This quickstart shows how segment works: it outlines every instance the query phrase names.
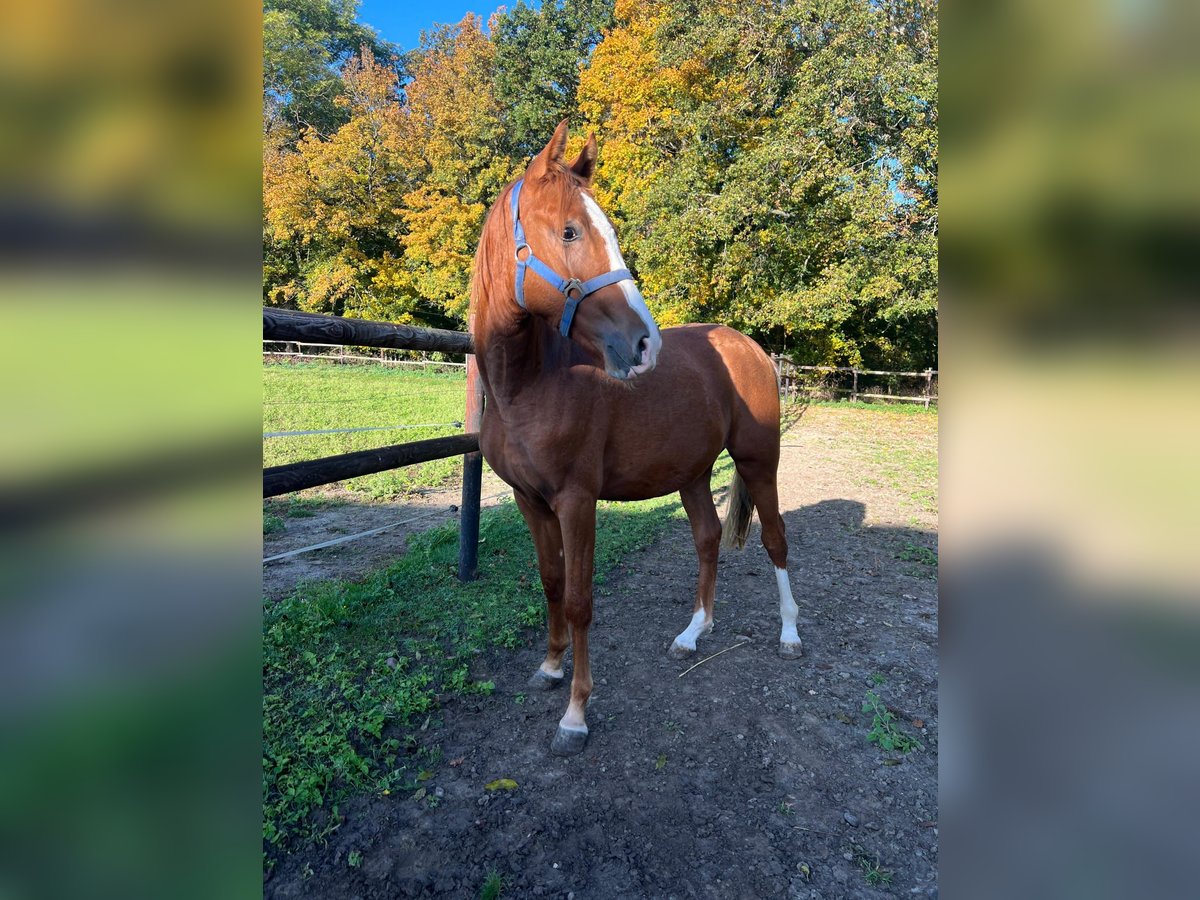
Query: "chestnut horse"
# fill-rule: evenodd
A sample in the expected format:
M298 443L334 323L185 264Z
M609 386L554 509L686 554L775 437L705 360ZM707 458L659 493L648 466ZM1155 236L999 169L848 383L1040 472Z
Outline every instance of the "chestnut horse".
M548 610L548 650L530 685L547 689L562 684L564 653L571 643L574 666L569 703L551 747L563 755L582 751L588 735L584 711L593 687L588 655L597 500L641 500L679 492L691 525L700 565L693 617L670 647L677 659L694 652L698 638L712 629L716 571L722 528L709 487L714 460L727 448L736 466L724 530L726 546L744 546L754 506L762 522L762 540L776 571L782 622L780 654L790 659L802 653L786 567L788 548L778 502L776 479L780 449L780 409L774 364L753 340L721 325L689 325L660 332L622 258L614 230L589 190L598 152L593 134L574 162L562 161L568 129L565 120L519 181L505 189L487 217L476 256L472 290L474 349L487 400L480 441L485 460L513 491L535 543Z

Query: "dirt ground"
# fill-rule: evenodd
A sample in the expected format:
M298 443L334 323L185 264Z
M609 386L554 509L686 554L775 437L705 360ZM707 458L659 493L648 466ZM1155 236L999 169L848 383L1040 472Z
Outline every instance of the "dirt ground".
M269 507L284 519L286 531L264 536L263 555L267 558L334 539L392 525L374 535L274 561L263 566L263 593L270 598L279 598L302 581L313 579L356 578L387 565L404 552L408 536L456 519L462 489L458 485L392 502L363 502L360 497L337 486L302 492L299 497L327 501L328 505L311 509L305 517L288 516L286 500L270 502ZM484 508L498 501L497 494L511 497L511 489L486 468L481 493Z
M780 488L805 655L789 662L776 656L779 625L776 581L755 527L746 551L722 554L714 630L687 662L669 660L665 649L689 619L697 570L687 523L677 521L662 539L626 560L597 593L591 646L595 690L589 709L590 740L583 754L565 759L550 755L549 743L566 704L566 690L536 693L525 684L543 657L544 635L532 633L524 648L481 656L471 676L495 681L493 695L454 699L422 735L443 757L421 796L372 796L341 805L345 821L326 844L287 858L263 885L267 897L476 897L490 872L501 876L503 897L615 898L842 898L937 895L937 692L936 479L923 499L905 485L912 476L885 451L898 444L936 453L937 419L813 407L785 437ZM924 746L905 755L884 752L866 740L872 717L861 710L866 691L875 691L896 717L896 725ZM485 788L501 777L516 781L515 790ZM682 675L699 660L740 644Z

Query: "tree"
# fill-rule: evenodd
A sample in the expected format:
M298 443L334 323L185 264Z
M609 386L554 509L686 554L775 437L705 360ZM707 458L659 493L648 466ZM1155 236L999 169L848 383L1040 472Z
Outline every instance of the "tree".
M524 2L492 18L490 39L477 15L429 30L405 61L406 83L393 57L380 57L368 42L332 83L331 61L345 56L347 41L374 34L353 21L356 0L268 0L268 114L278 121L264 138L264 301L345 314L457 326L466 310L473 253L488 206L563 117L594 127L602 143L594 190L618 226L626 257L661 324L725 321L806 362L917 368L936 364L938 202L936 0L608 0L548 0L535 10Z
M288 258L288 264L267 268L265 288L267 303L295 305L306 310L407 322L418 316L417 298L402 278L403 196L414 186L418 174L408 153L410 124L400 105L396 71L378 62L368 47L359 58L351 59L342 72L342 92L335 100L348 121L326 139L314 130L306 133L293 152L281 147L270 148L264 166L264 208L267 239L278 257Z
M788 346L807 362L929 366L936 355L936 43L932 4L846 0L814 0L780 5L770 0L696 3L691 0L618 1L616 26L596 51L580 86L580 108L603 135L598 184L623 227L628 257L663 323L721 320L750 331L775 347Z
M263 41L264 130L272 139L292 146L309 128L328 136L347 120L346 109L335 102L344 91L339 72L365 46L381 64L398 67L397 48L380 38L374 30L356 21L359 0L264 0Z
M402 199L404 263L396 284L420 297L429 309L462 318L468 306L472 259L487 210L503 186L515 176L516 166L503 152L505 134L500 105L493 88L496 46L483 34L481 19L469 13L460 23L426 32L413 64L413 80L408 84L406 116L409 124L404 152L416 169L416 183Z
M518 159L527 159L540 150L559 121L575 113L580 72L601 40L605 29L613 24L613 0L546 0L536 10L519 0L513 10L498 12L490 25L495 46L495 92L504 114L509 154Z

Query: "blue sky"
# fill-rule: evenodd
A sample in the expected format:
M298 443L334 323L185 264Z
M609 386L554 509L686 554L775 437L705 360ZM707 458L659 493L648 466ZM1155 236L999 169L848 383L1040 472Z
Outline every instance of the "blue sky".
M429 0L414 2L407 0L360 0L359 20L376 28L383 38L397 44L404 50L410 50L417 46L421 31L429 28L435 23L457 23L468 12L474 12L482 17L485 23L492 13L501 5L512 7L516 5L516 0L449 0Z

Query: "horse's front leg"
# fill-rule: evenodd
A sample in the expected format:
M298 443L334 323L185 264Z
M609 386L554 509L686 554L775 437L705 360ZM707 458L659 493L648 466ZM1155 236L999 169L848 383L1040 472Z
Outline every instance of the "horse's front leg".
M519 492L513 493L526 521L535 545L543 588L547 601L548 637L546 658L530 679L529 686L536 689L550 689L559 686L563 680L563 659L569 640L564 604L565 578L562 533L558 520L548 505L539 497L527 497Z
M558 497L553 507L561 529L565 568L565 589L564 598L566 619L570 627L573 653L573 672L570 701L552 744L552 751L560 755L570 755L580 752L586 744L588 732L585 716L586 706L593 687L588 650L588 632L592 618L593 586L592 582L595 544L596 500L595 496L569 495Z

